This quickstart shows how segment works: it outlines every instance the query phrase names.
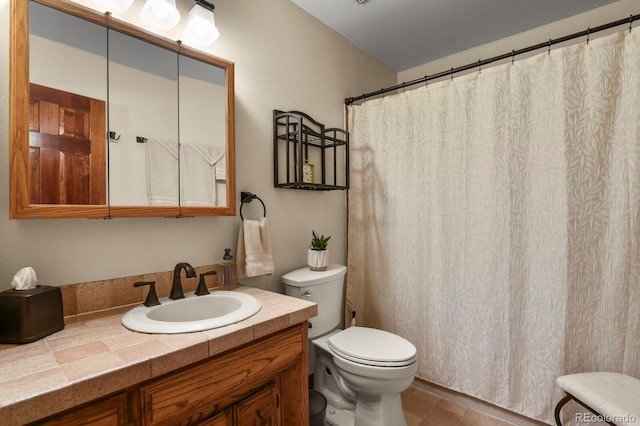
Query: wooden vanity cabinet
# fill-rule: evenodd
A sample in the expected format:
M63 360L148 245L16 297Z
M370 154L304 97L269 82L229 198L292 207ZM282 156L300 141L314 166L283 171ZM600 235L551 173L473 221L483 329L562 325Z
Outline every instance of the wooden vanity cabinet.
M279 406L272 409L282 414L274 416L287 425L303 425L307 421L308 404L306 370L307 342L305 323L290 328L204 362L146 383L139 387L139 394L142 413L142 425L169 424L174 425L195 424L210 417L220 411L241 401L250 401L256 391L265 388L272 388L275 402ZM243 424L236 417L247 417L247 409L234 407L234 424Z
M209 359L148 381L113 396L57 416L42 424L55 425L87 424L100 425L157 425L248 426L269 425L308 426L307 339L307 323L304 322ZM84 413L93 413L96 417L87 417ZM123 424L123 415L128 419Z

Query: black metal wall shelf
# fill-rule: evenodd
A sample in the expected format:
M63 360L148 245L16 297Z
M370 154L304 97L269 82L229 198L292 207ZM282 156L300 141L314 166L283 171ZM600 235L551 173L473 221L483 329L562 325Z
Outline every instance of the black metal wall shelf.
M343 190L349 188L349 135L347 131L337 128L325 128L324 124L318 122L306 114L298 111L285 112L278 110L273 110L274 168L274 186L283 188L315 190Z

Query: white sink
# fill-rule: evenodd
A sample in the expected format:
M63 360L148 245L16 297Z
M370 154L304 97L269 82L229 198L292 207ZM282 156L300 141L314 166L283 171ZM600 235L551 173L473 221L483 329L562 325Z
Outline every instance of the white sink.
M261 309L261 302L253 296L241 292L225 291L215 291L207 295L199 296L192 293L186 293L184 299L172 300L168 298L160 298L161 305L151 307L139 306L132 309L124 314L121 321L124 326L131 330L146 333L169 334L203 331L236 323L252 316Z

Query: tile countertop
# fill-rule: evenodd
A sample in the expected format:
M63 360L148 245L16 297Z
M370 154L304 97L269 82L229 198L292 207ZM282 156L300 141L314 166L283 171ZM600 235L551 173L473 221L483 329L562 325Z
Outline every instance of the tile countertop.
M120 324L122 313L132 308L131 305L73 317L65 317L65 329L32 343L20 345L0 344L0 415L3 425L21 425L79 405L226 351L307 320L317 314L317 306L312 302L246 286L241 286L235 290L253 295L261 301L262 309L255 315L236 324L201 332L178 334L147 334L130 331Z

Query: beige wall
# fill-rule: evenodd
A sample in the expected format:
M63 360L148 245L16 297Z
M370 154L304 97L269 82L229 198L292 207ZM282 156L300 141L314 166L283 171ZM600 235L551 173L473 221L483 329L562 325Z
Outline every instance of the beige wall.
M237 191L253 191L266 203L276 269L275 275L248 279L245 284L282 292L280 278L285 272L306 265L306 252L312 229L333 237L330 246L333 261L343 263L346 257L345 191L321 192L273 188L272 167L272 109L301 110L330 126L343 127L344 98L395 83L396 73L364 53L305 13L288 0L217 0L216 19L221 35L208 51L234 62L236 67L236 113ZM41 285L59 285L106 279L172 269L177 262L186 261L195 266L219 262L225 247L236 248L240 217L170 219L166 218L95 220L81 219L47 219L9 220L8 139L9 0L0 0L0 289L9 288L12 275L23 266L34 266ZM261 215L261 206L254 202L242 210L246 218ZM179 0L180 9L186 9L191 1Z
M249 279L244 283L281 292L280 276L288 271L305 265L307 247L312 229L331 236L332 261L343 263L346 257L345 191L313 192L272 188L272 109L301 110L330 126L343 127L344 98L462 65L638 13L638 0L620 0L614 4L396 74L305 13L288 0L217 0L215 19L222 35L207 51L236 63L236 99L237 191L252 191L265 200L277 272L272 276ZM218 262L225 247L236 247L240 217L168 219L163 218L95 220L79 219L43 220L8 220L8 138L9 0L0 0L0 290L7 288L14 273L23 266L34 266L41 284L58 285L106 279L172 269L176 262L187 261L195 266ZM248 218L262 213L255 202L242 209ZM183 14L192 2L186 0L177 0Z
M454 67L458 67L507 53L516 50L578 32L621 19L640 13L640 2L636 0L620 0L614 3L562 20L507 38L471 49L398 73L397 83L414 80L450 69ZM606 32L591 35L595 37L606 34ZM636 21L633 26L640 27L640 22ZM617 32L625 27L618 27Z

